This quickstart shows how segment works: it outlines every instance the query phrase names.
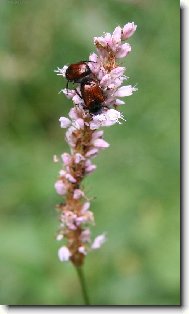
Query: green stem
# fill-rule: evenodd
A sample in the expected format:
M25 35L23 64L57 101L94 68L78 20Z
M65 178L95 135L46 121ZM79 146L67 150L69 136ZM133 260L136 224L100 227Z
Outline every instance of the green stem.
M76 268L78 275L81 287L84 300L85 304L86 305L90 305L89 298L86 285L85 280L85 279L82 267L78 267L80 266L76 267Z

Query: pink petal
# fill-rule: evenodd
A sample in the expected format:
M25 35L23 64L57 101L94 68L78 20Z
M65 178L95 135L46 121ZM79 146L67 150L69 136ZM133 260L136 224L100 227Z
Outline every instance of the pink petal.
M116 105L121 105L125 104L125 102L119 99L116 99L115 104Z
M76 183L76 180L71 174L67 173L66 172L65 176L68 181L72 183Z
M96 120L95 121L91 121L90 124L90 128L91 130L95 130L99 128L101 125L100 121Z
M70 251L69 250L66 246L61 247L58 251L58 256L61 262L66 261L68 261L71 255Z
M85 202L83 205L83 206L81 210L82 214L83 213L87 212L90 207L90 202Z
M87 157L95 156L98 152L98 149L96 148L92 148L84 155Z
M68 118L64 117L60 117L59 119L61 128L66 128L70 126L71 124L71 122Z
M87 255L87 252L85 247L84 246L80 246L78 249L78 251L84 255Z
M75 95L76 94L75 90L63 89L59 92L63 92L68 99L72 99Z
M77 120L79 118L78 111L75 107L73 108L71 108L69 113L69 117L73 120Z
M137 25L134 24L134 22L130 23L128 23L123 27L122 34L122 40L125 40L132 36L135 31L136 31Z
M121 45L118 49L116 53L116 57L118 58L122 58L128 55L128 54L131 50L131 46L127 43L126 43L122 45Z
M61 156L62 159L64 164L66 165L70 165L69 164L71 160L71 156L67 153L63 153Z
M82 118L78 118L74 123L74 126L78 129L83 129L84 127L84 120Z
M92 139L94 140L102 136L104 132L102 131L104 130L99 130L101 131L95 131L92 135Z
M80 237L81 241L85 243L86 242L90 242L90 229L86 229L83 231L82 232Z
M102 148L106 148L110 146L109 143L108 144L105 140L101 139L97 139L95 140L94 140L93 144L95 147Z
M122 30L120 26L116 27L112 35L112 41L115 46L117 44L120 43L121 39L121 34Z
M118 89L115 93L115 96L119 97L123 97L132 95L134 90L137 90L130 85L126 85L128 86L123 86Z
M114 68L112 71L111 69L110 75L114 77L118 77L123 75L125 70L125 67L118 67Z
M94 53L92 53L91 55L90 53L89 59L90 61L97 62L98 60L98 55Z
M77 165L80 161L85 160L85 157L79 153L76 153L75 156L75 162Z
M106 237L105 234L103 234L98 236L94 239L94 240L91 246L92 249L97 249L101 247L105 242L106 241Z
M89 173L87 174L94 172L92 171L96 170L96 165L91 164L90 166L89 164L89 166L85 168L86 173Z
M102 37L94 37L94 44L97 45L95 44L99 44L103 47L106 47L107 46L107 42L105 38L101 36Z
M57 194L61 195L65 195L67 191L66 192L66 188L63 182L61 181L63 180L59 180L55 183L55 187Z
M73 198L78 200L79 199L84 196L84 192L79 189L75 189L73 194Z

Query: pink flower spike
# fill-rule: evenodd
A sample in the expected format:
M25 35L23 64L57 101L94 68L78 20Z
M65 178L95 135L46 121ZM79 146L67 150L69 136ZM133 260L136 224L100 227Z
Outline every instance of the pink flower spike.
M94 240L91 246L92 249L97 249L101 247L106 241L106 237L105 234L104 234L97 236Z
M84 197L84 192L79 189L75 189L73 194L73 198L77 200L81 198L82 197Z
M70 258L71 254L69 250L66 246L64 246L60 248L58 252L58 256L61 262L66 261L68 261Z
M125 40L132 36L136 30L137 26L137 25L134 24L134 22L130 23L128 23L123 27L122 34L122 40Z
M71 99L72 107L69 111L68 116L59 118L61 128L65 128L63 135L69 147L68 153L63 153L60 158L60 169L55 184L56 192L61 195L60 203L56 207L59 213L60 226L58 230L56 240L62 240L64 246L60 247L58 254L60 261L66 261L70 260L76 267L82 266L86 255L93 250L100 248L106 240L106 234L98 235L92 242L89 225L95 225L94 215L90 208L90 202L83 188L83 180L97 168L92 159L100 152L111 145L104 139L104 134L102 128L120 124L126 121L122 113L118 110L118 106L124 104L126 99L120 97L131 96L136 89L130 85L122 86L130 83L124 82L129 78L125 74L126 68L118 64L119 59L127 56L132 49L126 39L130 37L136 29L136 25L132 22L125 25L121 28L120 26L115 27L112 33L103 33L102 36L94 37L96 52L80 60L89 60L87 61L81 61L75 65L76 73L72 63L76 81L73 85L72 89L64 88L66 84L65 81L61 91L69 99ZM68 69L72 72L72 67L65 66L56 70L57 75L65 77ZM58 157L54 157L54 161L58 161ZM95 99L95 90L97 94ZM87 76L85 80L85 73Z
M70 126L71 124L71 122L68 118L64 117L60 117L60 120L59 118L61 128L66 128Z
M63 182L61 181L63 180L59 180L55 183L55 187L57 194L61 195L65 195L67 191Z
M118 49L116 53L116 57L118 58L122 58L126 57L131 50L131 46L127 43L126 43L122 45L118 48Z
M108 144L105 140L101 139L97 139L95 140L94 140L93 144L95 147L102 148L106 148L110 146L109 143Z

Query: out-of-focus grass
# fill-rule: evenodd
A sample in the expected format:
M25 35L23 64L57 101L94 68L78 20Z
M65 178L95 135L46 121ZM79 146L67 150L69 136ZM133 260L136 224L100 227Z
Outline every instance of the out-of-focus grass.
M179 84L179 2L174 0L162 1L139 0L79 1L74 0L54 1L5 0L1 2L0 19L0 66L1 104L0 111L1 139L0 153L1 159L1 201L0 224L1 235L0 264L0 300L2 304L27 305L51 305L83 304L75 271L71 264L61 264L57 258L58 245L54 238L58 226L57 215L54 207L60 200L53 187L60 166L52 163L52 156L67 150L64 138L64 131L59 128L58 119L60 115L66 115L72 104L57 92L65 86L66 82L52 72L56 67L87 58L93 50L92 38L101 34L105 31L110 32L118 25L133 21L138 25L137 33L129 40L134 50L122 64L126 65L130 84L138 83L139 91L127 100L127 105L122 108L128 123L105 129L105 137L111 144L110 148L100 154L95 161L98 167L97 171L86 180L85 184L88 195L97 197L92 204L97 224L92 230L94 236L103 231L107 231L108 241L100 251L91 254L86 258L85 271L93 304L158 305L179 305L179 263Z

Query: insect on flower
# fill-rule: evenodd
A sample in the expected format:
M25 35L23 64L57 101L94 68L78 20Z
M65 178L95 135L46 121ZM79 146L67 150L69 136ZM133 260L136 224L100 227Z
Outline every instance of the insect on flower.
M86 78L82 80L80 89L81 91L81 95L84 101L84 109L88 109L90 114L94 114L95 115L101 113L101 111L104 106L103 105L104 100L105 102L105 97L103 93L103 91L98 82L98 81L92 78Z
M60 225L56 239L62 243L58 251L58 256L61 262L70 261L77 267L82 266L88 253L101 247L106 239L105 233L97 236L93 241L91 237L90 226L95 223L93 212L90 209L90 203L83 189L83 180L96 169L96 165L92 163L92 158L96 157L101 150L110 146L103 138L103 130L100 130L101 127L109 127L117 123L121 124L120 120L125 120L122 113L114 108L115 106L119 107L125 103L120 97L126 97L132 95L137 89L130 85L123 85L124 80L129 79L124 75L125 67L118 65L117 60L126 57L131 50L131 46L127 43L122 43L135 32L137 26L133 22L125 24L123 28L117 26L112 34L106 33L102 36L98 37L94 37L94 43L97 50L89 56L89 61L82 61L58 68L55 72L67 79L67 91L65 88L61 90L67 98L72 100L73 106L69 112L68 117L61 117L59 118L61 128L67 128L65 137L71 152L62 154L60 160L62 164L56 181L54 186L57 194L63 197L63 202L56 206L59 212ZM78 84L75 89L68 89L69 82Z

